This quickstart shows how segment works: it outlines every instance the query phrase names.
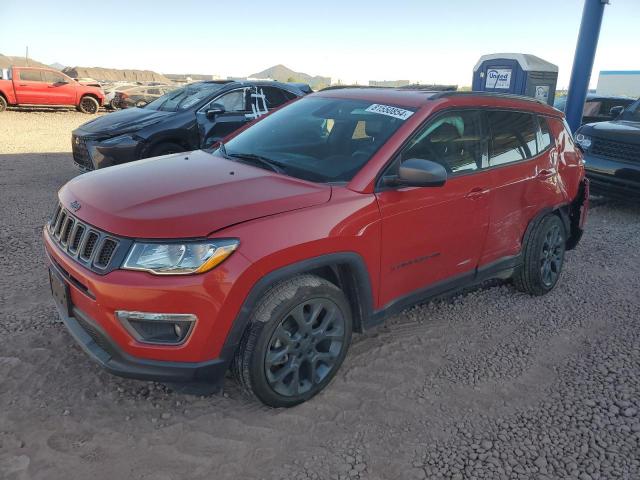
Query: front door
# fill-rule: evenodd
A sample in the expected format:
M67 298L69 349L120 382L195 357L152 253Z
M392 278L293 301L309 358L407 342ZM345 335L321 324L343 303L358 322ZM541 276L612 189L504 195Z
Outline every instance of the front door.
M383 307L398 299L450 280L463 279L474 275L482 250L489 222L489 198L491 193L490 172L484 170L487 160L487 143L482 113L472 110L448 111L425 124L397 157L385 175L393 175L401 162L414 157L438 162L448 170L448 180L443 187L381 188L377 196L382 218L381 288L379 305Z
M44 99L44 103L54 105L74 105L76 102L76 95L77 83L61 74L50 71L44 71L44 78L46 86L46 95Z
M244 125L252 119L252 111L249 102L250 88L241 88L227 92L216 98L196 113L200 139L201 144L201 148L208 148L228 135ZM210 114L209 111L220 106L224 111L221 113Z

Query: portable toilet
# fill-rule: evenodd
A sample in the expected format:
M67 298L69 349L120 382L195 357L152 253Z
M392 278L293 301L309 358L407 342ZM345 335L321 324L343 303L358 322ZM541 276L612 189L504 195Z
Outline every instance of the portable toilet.
M516 94L532 97L553 106L557 81L558 71L557 66L538 57L530 54L514 53L501 53L499 54L491 54L482 56L474 67L472 87L472 91L481 91Z

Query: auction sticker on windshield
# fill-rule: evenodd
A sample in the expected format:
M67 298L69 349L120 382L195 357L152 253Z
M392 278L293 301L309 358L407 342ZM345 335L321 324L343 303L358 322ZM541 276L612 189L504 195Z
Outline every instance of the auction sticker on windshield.
M403 120L408 119L415 112L400 108L386 105L378 104L371 104L366 110L367 112L376 113L389 116Z

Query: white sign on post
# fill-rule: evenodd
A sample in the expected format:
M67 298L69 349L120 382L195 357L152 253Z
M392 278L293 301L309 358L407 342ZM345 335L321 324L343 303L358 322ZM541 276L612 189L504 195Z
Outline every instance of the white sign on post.
M548 103L549 91L550 87L547 85L543 86L536 86L535 91L535 98L545 103Z
M487 75L486 79L485 88L492 89L508 89L510 88L512 69L505 69L495 68L487 70Z

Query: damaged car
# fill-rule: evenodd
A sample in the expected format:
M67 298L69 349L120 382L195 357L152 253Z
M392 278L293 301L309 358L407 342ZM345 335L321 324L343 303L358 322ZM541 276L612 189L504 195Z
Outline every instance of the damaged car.
M72 148L74 162L83 172L141 159L209 147L254 119L312 91L307 85L282 83L270 81L206 81L193 83L165 94L143 107L126 109L98 118L81 126L72 133Z

